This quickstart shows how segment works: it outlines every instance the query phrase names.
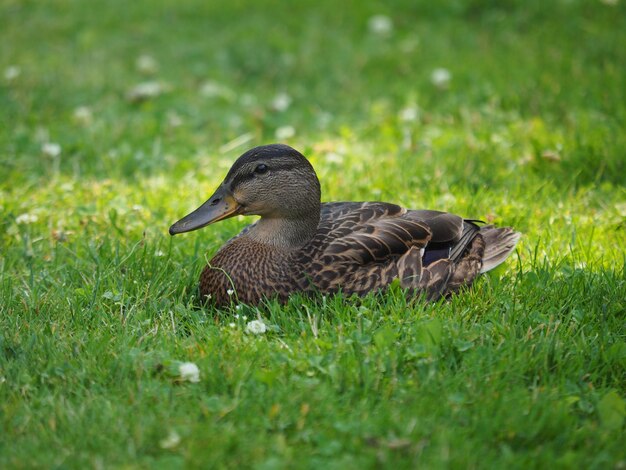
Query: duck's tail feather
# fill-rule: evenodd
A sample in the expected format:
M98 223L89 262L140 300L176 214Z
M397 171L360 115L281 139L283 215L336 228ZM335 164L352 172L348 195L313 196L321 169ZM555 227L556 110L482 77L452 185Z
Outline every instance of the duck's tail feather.
M484 273L493 269L502 263L510 254L514 249L522 234L507 227L503 228L497 228L491 225L481 227L480 233L485 243L485 248L480 273Z
M474 280L480 271L485 250L485 242L481 236L476 234L460 260L455 263L453 272L445 288L445 295L449 295L458 292L462 287L471 285Z
M470 244L465 249L460 259L456 262L452 273L445 288L444 294L449 295L459 291L462 287L471 285L475 278L480 274L490 270L502 263L513 250L521 235L509 228L497 228L493 226L485 226L472 232L470 224L467 224L470 232L473 237Z

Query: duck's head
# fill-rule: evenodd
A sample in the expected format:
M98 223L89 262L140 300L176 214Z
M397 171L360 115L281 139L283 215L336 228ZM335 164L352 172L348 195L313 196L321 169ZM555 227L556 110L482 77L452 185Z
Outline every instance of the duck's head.
M264 219L309 220L319 221L320 205L320 187L318 179L312 166L302 154L287 145L273 144L254 148L241 155L232 166L223 182L211 197L197 209L171 226L169 230L171 235L192 231L221 220L237 215L258 215Z

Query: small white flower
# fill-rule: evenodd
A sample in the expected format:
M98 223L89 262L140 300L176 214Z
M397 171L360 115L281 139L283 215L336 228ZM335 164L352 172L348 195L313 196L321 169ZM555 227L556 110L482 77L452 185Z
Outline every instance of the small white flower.
M232 296L234 292L234 290L232 289L227 289L226 293L227 293L228 296Z
M284 93L279 93L273 98L271 105L274 110L282 112L288 109L291 104L292 100L288 94Z
M387 35L391 33L393 29L393 23L390 17L383 15L375 15L370 18L368 22L368 27L371 32L382 36Z
M332 163L338 164L342 164L344 160L344 156L338 153L334 152L330 152L326 154L325 158L327 162Z
M132 207L132 210L135 211L142 211L144 209L143 206L142 206L138 204L134 204Z
M200 94L205 97L210 98L222 98L228 101L232 101L236 98L236 94L233 90L226 86L212 80L208 80L203 83L200 88Z
M418 114L418 108L414 106L409 106L407 107L406 107L400 111L399 116L400 120L406 122L411 122L417 120Z
M15 221L18 225L25 224L29 224L37 222L38 218L35 214L24 213L16 217Z
M275 137L279 140L283 140L288 139L294 136L296 132L294 127L292 126L282 126L278 128L277 128L275 132Z
M61 152L61 146L57 143L51 142L47 142L42 145L42 152L46 155L53 158L59 156Z
M229 327L232 328L236 328L236 323L232 322L230 324L229 322Z
M235 309L238 311L242 309L242 305L239 304L235 306Z
M138 102L157 97L162 94L166 91L166 86L160 82L154 81L149 81L147 82L139 83L128 91L127 96L127 100L133 102Z
M431 76L431 82L436 86L440 88L444 88L448 86L450 82L451 78L451 73L447 69L443 68L437 68L432 71Z
M184 362L179 365L179 373L181 380L196 383L200 381L200 373L199 369L195 363L188 362Z
M160 257L166 256L165 255L165 253L161 250L159 250L155 252L155 256Z
M164 449L171 449L175 447L180 443L181 439L177 432L173 430L170 430L169 434L164 438L159 441L160 447Z
M86 106L79 106L74 109L73 116L76 121L82 124L87 125L91 123L93 119L93 115L91 109Z
M138 71L145 74L155 74L158 70L158 62L150 55L145 54L138 57L136 61L135 65Z
M260 320L254 320L247 323L245 332L246 331L248 333L257 335L264 334L267 330L266 325Z
M179 127L183 124L183 120L181 116L175 111L168 111L166 115L167 123L169 126L174 128Z
M456 202L456 198L453 194L449 193L445 193L439 197L438 201L440 205L447 206L455 203Z
M21 69L17 66L10 66L5 69L4 73L4 77L6 81L12 81L19 77L21 73Z

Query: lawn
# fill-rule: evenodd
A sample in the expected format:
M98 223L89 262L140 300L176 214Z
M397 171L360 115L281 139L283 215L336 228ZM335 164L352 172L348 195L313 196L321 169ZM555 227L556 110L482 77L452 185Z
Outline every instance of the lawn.
M626 2L619 0L478 0L408 1L157 1L1 0L0 5L0 468L21 468L626 468ZM508 263L453 298L435 303L408 302L398 289L364 298L293 298L287 305L239 306L223 311L195 307L197 279L206 259L250 220L233 219L171 239L167 227L204 201L221 181L233 161L251 146L278 141L290 144L309 157L321 179L324 200L384 200L415 208L440 209L518 229L524 236ZM198 366L200 381L183 380L178 371L182 361ZM268 326L264 335L247 332L247 322L259 318Z

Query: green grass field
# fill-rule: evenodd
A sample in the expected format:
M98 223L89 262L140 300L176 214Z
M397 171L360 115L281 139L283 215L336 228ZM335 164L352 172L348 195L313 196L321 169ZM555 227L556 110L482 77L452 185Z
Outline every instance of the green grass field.
M626 468L626 5L623 0L468 0L372 2L180 1L0 0L0 468L616 468ZM358 300L338 297L219 311L197 309L194 300L197 278L207 258L249 221L234 219L171 239L167 227L209 197L237 156L252 146L279 140L307 154L321 178L324 200L384 200L415 208L440 209L518 229L524 236L511 260L460 295L434 304L408 303L398 290ZM179 362L194 362L200 370L200 382L181 381ZM269 328L264 335L247 334L246 323L260 316Z

